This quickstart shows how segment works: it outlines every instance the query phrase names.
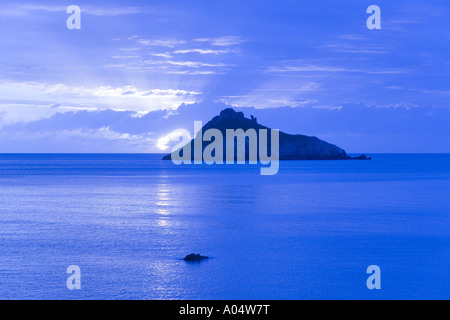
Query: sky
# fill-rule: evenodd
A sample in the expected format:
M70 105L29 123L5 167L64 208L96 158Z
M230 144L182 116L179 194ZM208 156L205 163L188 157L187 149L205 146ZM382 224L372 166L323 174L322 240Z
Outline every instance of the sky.
M290 133L313 135L344 148L348 153L405 152L450 152L450 4L446 1L375 1L330 0L318 1L283 0L139 1L93 0L85 1L1 1L0 12L0 153L33 152L168 152L182 128L192 133L194 120L206 122L225 108L230 107L256 117L261 124ZM365 11L373 3L381 8L381 29L368 30L366 22L370 15ZM66 23L70 15L66 11L71 4L81 8L81 29L68 29Z

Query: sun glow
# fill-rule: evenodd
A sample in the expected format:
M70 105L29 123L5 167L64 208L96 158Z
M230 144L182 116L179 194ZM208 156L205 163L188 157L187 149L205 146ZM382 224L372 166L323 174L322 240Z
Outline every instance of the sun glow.
M174 142L179 142L181 137L182 138L187 141L191 140L191 135L189 131L185 129L176 129L170 133L165 136L158 139L157 146L160 150L164 150L165 151L169 149L170 147L169 143Z

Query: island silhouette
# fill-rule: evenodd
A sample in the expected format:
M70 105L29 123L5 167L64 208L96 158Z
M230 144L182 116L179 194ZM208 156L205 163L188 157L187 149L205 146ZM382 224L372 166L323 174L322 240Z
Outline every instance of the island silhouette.
M344 149L313 136L308 136L300 134L289 134L279 131L279 160L371 160L366 155L362 154L356 157L349 156ZM271 129L258 123L255 117L246 118L243 112L237 112L231 108L226 108L202 127L202 132L212 129L218 129L225 137L227 128L235 130L240 129L244 130L253 129L257 131L265 128L268 132L268 141L270 141ZM194 161L194 139L184 146L186 146L190 143L192 151L190 156ZM207 141L202 141L202 150L212 142ZM172 154L168 154L163 157L163 160L172 160ZM246 141L246 160L248 160L248 144ZM224 160L225 158L225 144L224 146ZM270 144L268 150L270 154ZM174 152L179 152L181 148Z

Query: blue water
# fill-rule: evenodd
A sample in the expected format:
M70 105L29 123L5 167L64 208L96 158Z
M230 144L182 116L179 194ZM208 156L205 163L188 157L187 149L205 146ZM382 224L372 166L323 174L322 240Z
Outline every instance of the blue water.
M450 299L450 154L372 154L372 161L287 161L282 163L276 176L260 176L258 167L253 165L227 166L175 166L169 161L161 161L158 155L4 155L0 156L0 298L5 299ZM381 290L369 290L366 286L368 265L378 265L381 269ZM78 265L81 269L81 290L67 290L68 265ZM194 264L181 260L185 255L193 252L211 256L210 260Z

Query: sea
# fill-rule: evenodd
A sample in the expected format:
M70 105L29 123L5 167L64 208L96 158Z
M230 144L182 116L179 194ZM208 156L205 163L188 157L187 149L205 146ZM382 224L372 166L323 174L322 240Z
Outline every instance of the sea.
M176 165L157 154L0 154L0 299L213 299L238 300L333 299L450 299L450 154L368 154L372 161L281 161L278 175L261 176L259 165ZM78 266L80 289L69 289L70 266ZM369 289L370 266L378 266L378 288ZM186 255L192 253L208 256L207 260L195 263L183 261Z

